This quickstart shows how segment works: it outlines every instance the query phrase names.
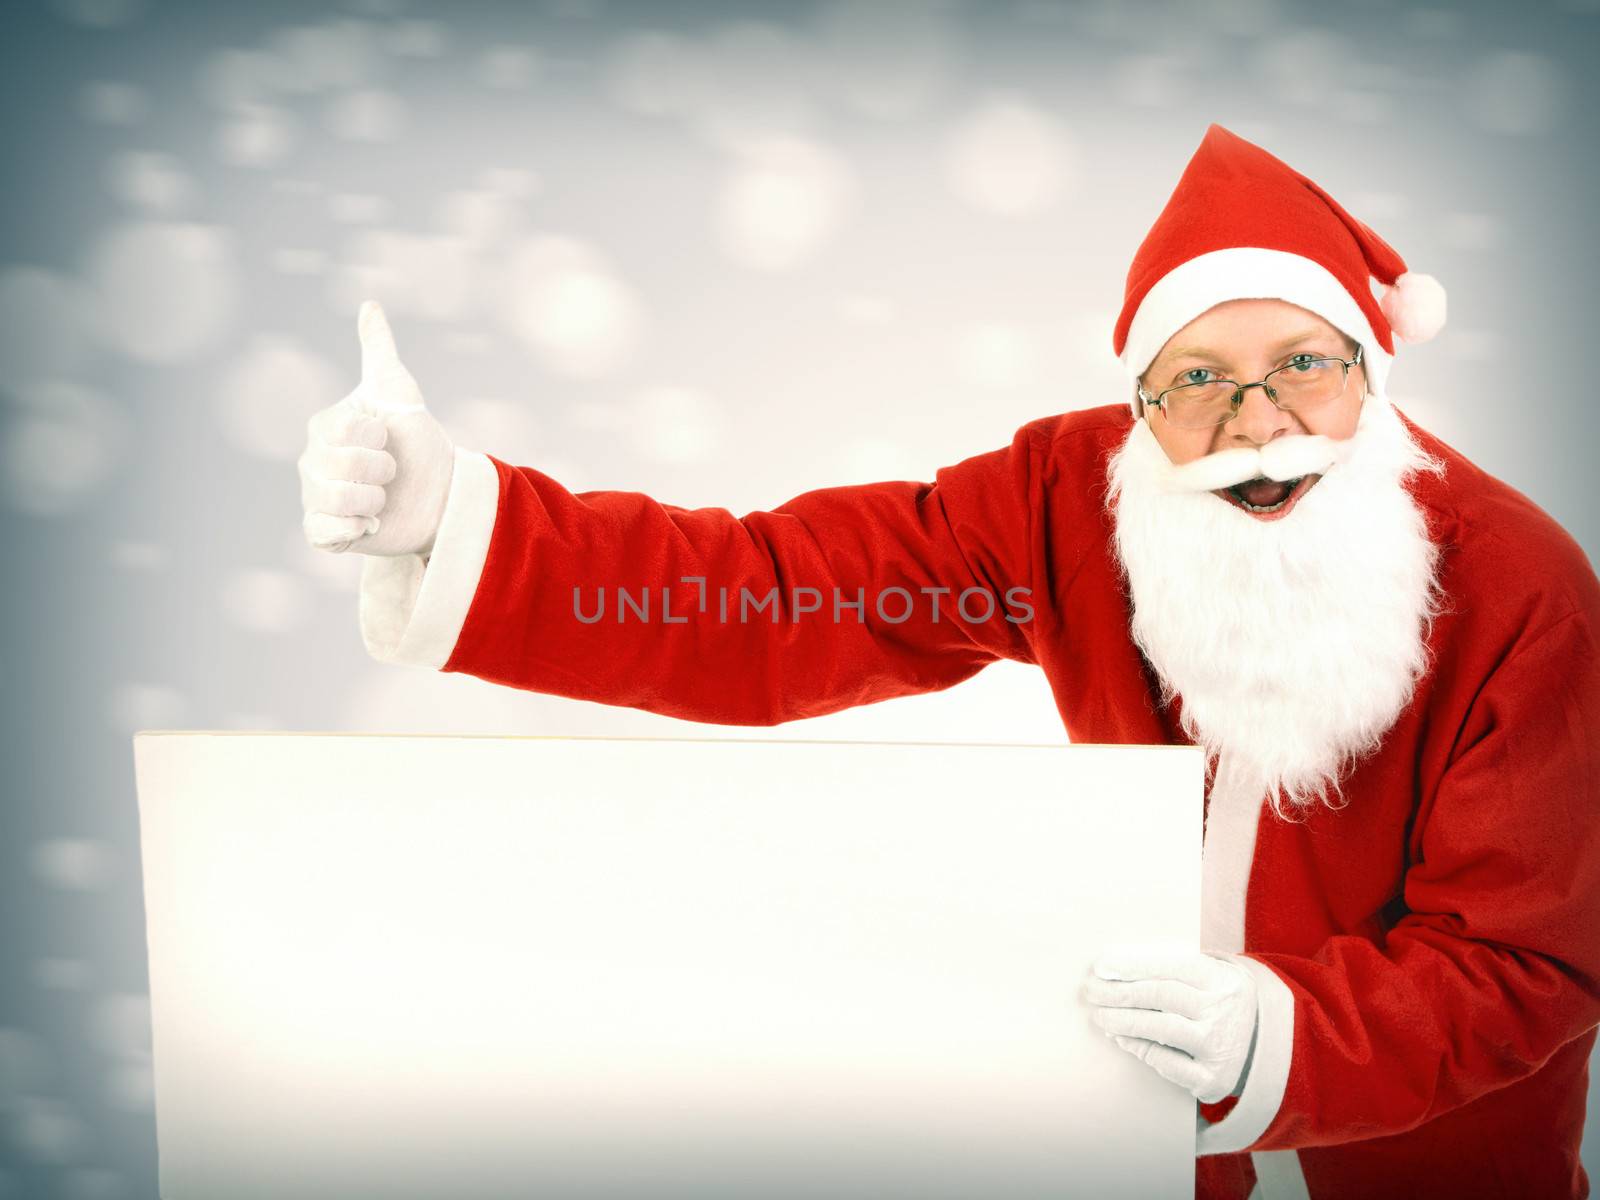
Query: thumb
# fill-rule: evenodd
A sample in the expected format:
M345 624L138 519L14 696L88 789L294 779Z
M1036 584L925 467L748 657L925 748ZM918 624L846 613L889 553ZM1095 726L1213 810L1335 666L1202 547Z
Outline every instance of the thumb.
M404 369L399 359L393 336L383 309L376 300L368 300L362 303L358 312L358 331L362 352L362 382L375 382Z
M358 332L362 353L362 383L375 407L390 408L422 407L422 397L413 377L400 360L392 332L383 309L377 301L367 299L358 311Z

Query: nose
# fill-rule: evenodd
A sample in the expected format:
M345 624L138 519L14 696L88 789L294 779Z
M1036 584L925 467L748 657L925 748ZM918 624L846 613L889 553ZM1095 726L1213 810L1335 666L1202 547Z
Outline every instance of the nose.
M1243 391L1238 408L1231 419L1223 426L1224 436L1238 443L1246 442L1263 445L1293 428L1294 418L1277 407L1269 397L1264 384L1252 384Z

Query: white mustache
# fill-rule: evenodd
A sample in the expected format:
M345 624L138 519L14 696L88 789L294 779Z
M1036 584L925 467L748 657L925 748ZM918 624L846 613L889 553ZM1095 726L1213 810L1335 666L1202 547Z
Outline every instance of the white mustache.
M1260 477L1280 481L1292 480L1308 474L1322 473L1348 459L1350 440L1335 440L1322 435L1295 435L1274 440L1259 448L1235 448L1214 453L1188 463L1169 466L1164 483L1169 492L1213 491Z

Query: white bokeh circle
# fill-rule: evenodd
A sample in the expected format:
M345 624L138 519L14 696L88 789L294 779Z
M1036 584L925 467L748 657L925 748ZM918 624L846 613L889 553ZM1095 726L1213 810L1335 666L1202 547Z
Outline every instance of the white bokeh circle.
M856 110L877 119L905 119L925 110L931 101L949 85L959 51L952 6L933 0L875 0L870 4L852 0L835 0L823 6L818 15L820 44L815 60L828 88Z
M183 693L168 685L145 683L125 683L114 688L109 699L108 716L113 729L124 735L147 730L172 730L182 728L189 715L189 705Z
M1566 78L1560 66L1547 56L1531 52L1506 50L1493 53L1462 76L1470 82L1469 107L1483 128L1496 133L1520 136L1546 133L1553 127L1563 107Z
M955 341L956 365L960 377L971 384L985 389L1002 390L1025 386L1035 378L1038 352L1034 339L1026 330L1014 325L997 322L987 322L962 330Z
M285 87L289 67L281 58L260 49L227 48L211 53L200 68L199 89L202 97L219 110L232 111L252 106L271 104Z
M344 247L338 267L330 276L330 299L336 313L354 313L362 301L373 297L381 300L391 316L417 316L436 321L456 320L466 315L477 300L482 281L476 277L472 244L460 237L421 235L388 230L365 230L352 237Z
M123 151L114 155L107 165L107 179L112 192L123 204L155 216L169 216L191 206L194 196L194 183L177 159L170 155L156 152Z
M483 83L491 89L512 91L526 88L539 74L541 67L540 55L532 47L522 46L500 45L487 50L480 60L479 71Z
M258 457L292 463L305 447L307 422L317 412L338 402L356 384L355 368L343 375L327 359L306 349L299 341L282 335L257 334L224 374L219 385L217 411L225 437L236 447Z
M145 91L127 82L102 80L86 83L80 95L80 111L85 118L95 123L113 126L130 126L138 124L149 114L149 101Z
M692 464L710 461L723 442L723 420L717 405L701 390L680 386L661 386L647 389L636 395L628 406L629 416L626 427L636 453L644 460L669 464Z
M795 266L810 257L838 231L854 197L855 187L851 167L838 153L821 144L794 138L771 138L746 146L719 188L713 218L720 247L727 256L744 266L775 271Z
M681 116L691 112L699 102L704 86L699 57L690 42L682 36L660 31L629 33L617 41L607 53L602 69L605 88L612 101L627 110L649 116Z
M615 275L597 250L575 239L537 235L520 241L507 259L502 280L503 303L497 307L510 332L527 344L547 367L556 373L586 379L613 373L632 355L643 317L632 289Z
M1071 151L1068 135L1062 123L1034 105L1015 98L997 97L987 100L957 124L950 134L945 151L945 172L950 186L957 197L980 209L1000 216L1017 217L1036 214L1052 206L1064 192L1070 173Z
M0 429L0 484L11 507L35 516L54 517L80 509L107 481L129 433L126 416L100 393L76 383L52 381L15 389L16 402Z
M210 346L231 323L237 300L235 255L231 236L220 228L197 224L165 222L143 222L116 227L99 242L88 261L87 277L96 294L101 329L108 344L130 357L146 363L170 364L188 361Z
M78 1160L86 1151L90 1140L88 1128L74 1107L64 1100L39 1096L20 1096L11 1107L11 1127L12 1141L27 1158L42 1164L66 1164Z
M396 93L377 89L363 89L337 95L328 107L326 117L329 130L337 137L349 141L376 143L393 142L401 136L407 122L408 108L404 100Z
M249 568L232 571L225 577L221 591L222 611L232 624L250 633L274 635L287 633L302 625L309 614L310 605L304 581L288 571L263 568Z
M9 267L0 271L0 360L4 365L5 382L13 389L51 380L74 377L93 354L98 339L94 295L78 280L56 272L33 267Z
M374 76L379 60L379 44L368 23L351 20L333 20L322 23L292 27L280 31L271 38L271 52L287 67L280 85L286 90L303 93L359 88Z
M217 151L222 161L230 165L253 168L265 168L278 165L294 150L300 139L299 125L295 117L283 108L264 104L248 104L240 106L223 118L217 133Z
M42 841L33 846L31 861L35 877L49 886L68 891L92 891L104 888L112 880L115 870L115 856L110 845L102 840L90 838L55 838Z

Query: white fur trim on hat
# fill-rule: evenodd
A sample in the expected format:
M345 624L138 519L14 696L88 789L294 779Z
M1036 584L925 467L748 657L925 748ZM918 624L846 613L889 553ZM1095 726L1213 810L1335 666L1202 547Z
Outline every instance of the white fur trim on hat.
M1281 299L1319 315L1362 345L1369 392L1383 396L1391 356L1379 345L1364 314L1352 296L1329 270L1312 260L1289 252L1253 247L1231 247L1194 257L1169 272L1146 293L1131 324L1121 360L1135 384L1172 335L1217 304L1236 299Z
M1445 290L1434 276L1407 271L1398 277L1382 294L1379 304L1395 335L1406 343L1413 344L1431 339L1445 325L1447 309Z

